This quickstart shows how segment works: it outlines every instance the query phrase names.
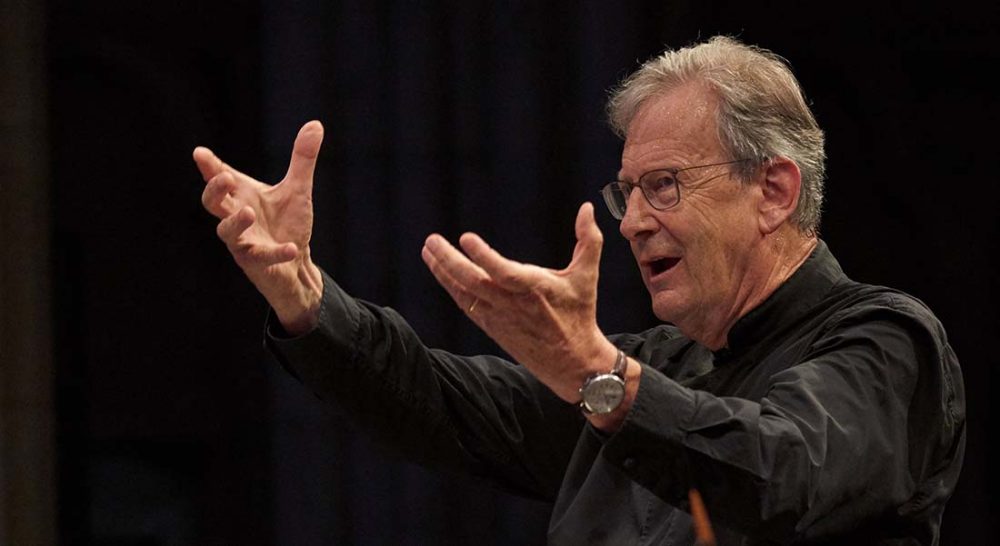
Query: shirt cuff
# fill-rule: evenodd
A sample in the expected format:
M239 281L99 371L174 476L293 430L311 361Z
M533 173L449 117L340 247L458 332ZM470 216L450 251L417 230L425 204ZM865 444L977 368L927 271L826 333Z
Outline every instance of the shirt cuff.
M679 500L686 498L688 484L676 480L670 484L663 484L666 477L690 476L688 459L684 445L685 431L696 410L696 401L694 393L646 364L640 364L643 368L639 385L634 402L620 428L606 439L602 454L605 459L619 468L633 480L660 495L666 494Z
M361 311L357 302L343 290L326 272L321 270L323 278L323 291L317 324L313 329L299 336L290 336L282 326L273 309L269 309L264 328L264 346L275 355L283 368L300 381L321 384L339 369L349 367L357 358L356 351Z

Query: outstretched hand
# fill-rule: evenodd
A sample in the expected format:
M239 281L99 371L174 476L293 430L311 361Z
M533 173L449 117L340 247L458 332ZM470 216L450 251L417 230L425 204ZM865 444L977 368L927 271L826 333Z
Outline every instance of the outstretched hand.
M570 264L560 271L516 262L503 257L477 235L470 233L462 235L459 242L464 254L438 234L429 235L422 251L423 259L440 284L446 289L459 307L483 330L514 358L563 399L571 403L579 400L579 387L592 373L609 371L616 358L617 350L601 332L596 321L596 295L603 236L595 221L593 205L585 202L580 208L576 220L577 243Z
M217 227L217 233L245 274L270 303L284 327L292 334L305 332L316 323L322 288L322 275L310 259L309 246L313 223L312 187L314 171L324 132L322 124L316 120L303 125L296 137L287 174L278 184L271 186L258 181L230 167L206 147L194 149L193 158L206 184L201 201L209 212L221 220Z

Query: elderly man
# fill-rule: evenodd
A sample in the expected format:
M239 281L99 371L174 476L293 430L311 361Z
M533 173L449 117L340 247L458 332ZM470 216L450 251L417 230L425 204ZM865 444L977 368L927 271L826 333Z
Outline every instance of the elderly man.
M651 59L621 85L608 104L612 124L626 140L618 179L602 192L635 256L657 317L668 323L637 334L606 336L596 324L596 286L603 239L590 204L583 204L576 219L577 244L569 267L556 271L505 259L474 234L462 235L459 250L437 234L428 237L421 254L431 271L465 313L521 365L490 356L465 357L425 347L397 313L350 297L310 260L312 178L324 130L318 122L307 123L297 136L287 177L272 188L231 169L204 147L193 153L205 181L204 206L221 220L217 233L273 309L266 341L287 368L319 395L342 408L380 439L416 461L481 476L509 490L555 503L548 536L551 544L691 544L694 540L687 492L700 490L721 544L799 543L936 544L944 505L956 484L964 447L964 401L960 369L939 322L922 303L898 291L851 282L817 234L824 173L823 137L790 70L772 53L719 37Z

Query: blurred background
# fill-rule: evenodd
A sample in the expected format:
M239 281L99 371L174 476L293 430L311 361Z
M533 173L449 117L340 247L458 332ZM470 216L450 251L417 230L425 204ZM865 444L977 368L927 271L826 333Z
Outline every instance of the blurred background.
M395 459L287 376L261 347L265 304L215 237L215 220L200 208L201 180L189 156L196 145L208 145L229 163L268 182L282 178L296 130L309 119L323 120L327 131L315 182L315 257L351 294L399 309L430 344L466 353L499 350L460 314L419 260L423 237L436 230L452 239L472 229L514 259L561 268L572 254L574 211L616 175L621 144L604 125L603 106L608 88L660 50L723 33L778 51L798 74L828 140L828 192L822 235L853 279L900 288L926 301L942 320L964 368L968 405L968 447L963 477L945 515L942 545L993 544L998 539L990 490L988 403L997 321L996 127L998 108L990 78L1000 62L996 6L876 2L849 7L839 3L694 1L446 2L297 0L149 1L0 0L0 249L3 253L0 360L0 545L226 545L543 544L549 506L507 496L464 478L437 474ZM606 236L598 320L608 333L644 329L656 323L627 246L601 206L597 216Z

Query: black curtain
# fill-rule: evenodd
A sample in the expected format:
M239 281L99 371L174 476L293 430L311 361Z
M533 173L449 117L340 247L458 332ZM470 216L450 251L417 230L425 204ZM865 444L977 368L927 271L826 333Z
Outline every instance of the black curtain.
M353 295L398 309L429 344L469 353L500 350L461 315L424 267L418 253L427 234L475 231L509 257L559 268L569 261L576 208L616 174L621 144L603 124L606 89L661 49L724 32L774 50L790 60L828 137L829 179L823 235L852 278L905 289L925 301L941 316L964 367L969 405L969 447L963 479L946 515L942 544L989 543L995 532L989 513L986 393L991 381L987 344L995 327L997 220L989 195L994 181L990 129L998 111L984 73L1000 57L994 8L894 10L872 6L854 12L777 2L732 5L720 2L391 2L295 0L141 4L109 0L84 5L58 0L49 4L57 382L60 430L60 531L63 544L543 544L549 506L510 497L461 477L434 474L394 458L278 369L260 345L264 304L214 237L214 220L200 208L201 182L189 158L194 145L207 144L233 165L272 182L283 175L294 134L305 120L321 119L327 131L316 180L315 259ZM609 215L597 209L605 240L598 319L606 332L642 330L656 323L627 247Z

